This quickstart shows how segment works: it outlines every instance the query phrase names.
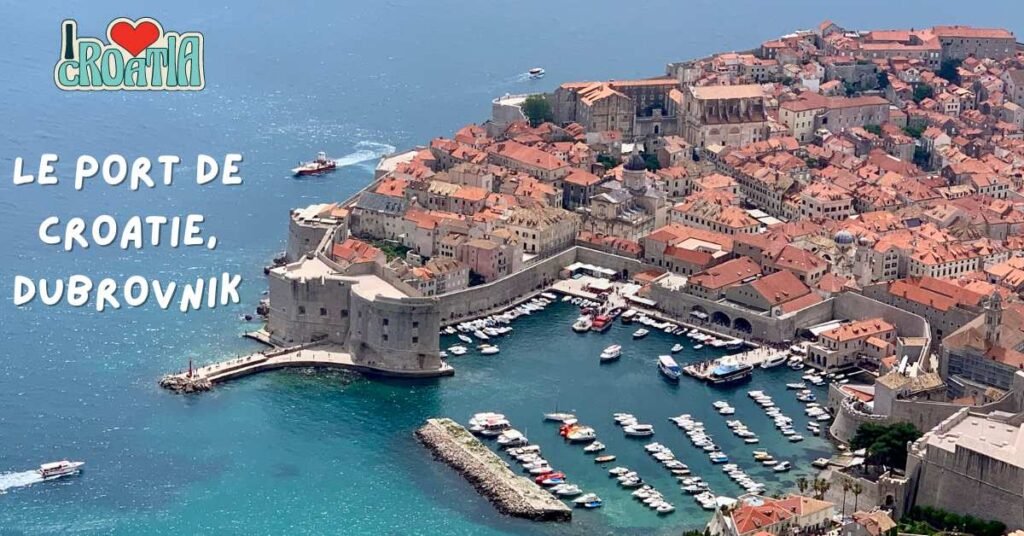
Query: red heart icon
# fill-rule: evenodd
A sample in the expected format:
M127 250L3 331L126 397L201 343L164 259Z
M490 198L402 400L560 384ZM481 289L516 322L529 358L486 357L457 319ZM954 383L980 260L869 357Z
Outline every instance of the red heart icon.
M135 25L127 21L120 21L112 26L110 30L110 37L112 41L122 47L133 56L137 56L156 41L160 36L160 30L156 25L148 21L144 21L140 22Z

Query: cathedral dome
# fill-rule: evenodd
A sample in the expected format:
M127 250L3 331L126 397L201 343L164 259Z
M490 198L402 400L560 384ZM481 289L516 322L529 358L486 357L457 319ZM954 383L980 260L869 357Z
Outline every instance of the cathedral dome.
M842 245L844 246L853 244L855 240L853 234L846 230L841 230L834 235L834 240L837 245Z
M646 163L643 157L639 153L638 151L634 150L624 165L624 170L633 171L646 171Z

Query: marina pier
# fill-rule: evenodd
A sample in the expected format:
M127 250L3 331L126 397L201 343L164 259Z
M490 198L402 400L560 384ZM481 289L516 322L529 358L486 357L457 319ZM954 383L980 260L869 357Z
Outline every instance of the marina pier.
M728 364L739 366L744 366L748 365L756 367L779 356L786 354L786 350L781 350L765 346L759 346L742 353L718 358L713 360L695 363L683 367L683 371L687 374L701 380L708 381L711 373L717 365Z
M508 515L540 521L571 521L572 509L529 479L516 475L505 462L463 427L451 419L430 419L415 432L416 438L433 453L436 458L443 461L458 472L495 505L498 510Z
M352 355L339 346L328 344L312 344L283 348L276 348L230 359L196 368L182 373L166 375L160 381L160 386L175 392L186 393L205 391L211 389L215 384L261 372L286 368L335 368L382 376L415 378L422 377L450 376L454 374L454 369L445 363L440 371L386 369L374 364L361 363L354 360Z

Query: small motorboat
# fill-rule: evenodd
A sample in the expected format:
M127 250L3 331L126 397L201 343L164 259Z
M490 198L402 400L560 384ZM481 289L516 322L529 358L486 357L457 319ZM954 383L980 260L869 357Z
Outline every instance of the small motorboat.
M558 496L565 497L573 497L582 494L582 490L578 486L570 484L563 484L565 483L552 487L550 491L554 493Z
M626 436L635 437L648 437L654 435L654 429L653 425L647 424L636 424L622 428Z
M796 390L803 390L807 388L807 387L806 383L800 382L798 383L787 383L786 386L787 389Z
M782 365L786 363L788 358L786 354L780 353L765 361L760 364L760 368L765 369L773 368Z
M830 460L826 458L819 458L810 463L815 468L823 469L828 467L830 463Z
M681 344L676 343L671 349L671 353L677 353L683 350L684 346Z
M76 474L80 472L84 462L76 461L61 460L61 461L46 463L40 465L36 471L43 480L55 479Z
M596 432L591 428L583 426L576 426L565 435L566 439L571 442L588 442L596 439Z
M600 507L602 505L602 501L598 495L591 493L578 497L573 500L574 504L579 507L591 509Z
M594 459L595 463L606 463L614 461L617 457L613 455L601 455L603 456L599 456Z
M695 350L700 350L705 346L702 344L697 344L693 346L694 351Z
M466 354L469 350L464 346L457 345L448 348L448 353L455 356L461 356Z
M473 339L468 336L464 334L459 334L458 337L461 341L467 344L471 344L473 343Z
M596 441L584 447L583 450L586 453L594 453L599 452L605 449L607 447L599 441Z
M554 478L563 479L565 478L565 474L561 472L550 472L541 474L535 478L535 482L539 484L548 479Z
M500 353L500 348L495 345L483 345L478 349L482 355L492 355Z
M603 362L612 361L618 359L621 355L621 349L622 349L620 345L612 345L604 349L604 350L600 355L600 360Z
M791 463L787 461L782 461L773 466L773 471L778 472L784 472L789 471L792 467Z
M544 77L546 73L545 69L539 67L535 67L528 70L528 75L530 79L539 79Z
M572 330L578 333L584 333L591 330L593 323L589 316L580 316L572 325Z
M632 335L634 339L639 339L644 337L648 335L650 331L644 328L641 328L637 330Z
M574 414L570 413L558 412L553 412L544 414L544 419L548 421L563 422L577 418Z
M336 161L328 158L325 152L322 151L317 153L316 158L310 162L300 162L299 166L291 170L295 176L304 176L315 175L332 171L337 167Z
M609 476L620 476L625 474L629 472L628 468L620 466L612 468L608 470Z
M506 448L521 446L528 444L527 437L517 430L513 429L507 429L500 434L496 440L499 445Z

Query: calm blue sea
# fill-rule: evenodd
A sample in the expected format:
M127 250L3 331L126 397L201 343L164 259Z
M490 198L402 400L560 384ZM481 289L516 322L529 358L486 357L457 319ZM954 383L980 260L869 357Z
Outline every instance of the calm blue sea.
M552 89L559 81L660 75L668 62L716 51L748 48L767 38L829 18L850 26L916 26L958 22L1019 28L1023 13L1014 2L889 2L655 0L650 2L418 1L238 3L187 1L147 4L114 1L29 3L1 0L0 10L0 473L19 472L62 457L87 460L87 471L78 478L9 489L0 495L0 534L351 534L672 533L702 524L707 517L680 493L675 514L659 519L620 493L579 451L562 446L554 428L541 422L542 411L573 408L602 435L612 452L669 491L671 482L635 442L623 440L609 418L612 411L632 411L658 426L658 436L725 492L735 492L664 418L684 411L700 416L742 464L748 460L709 405L715 398L735 399L739 418L764 431L765 446L806 461L825 451L820 440L809 439L795 448L782 440L744 394L747 388L765 388L795 414L796 402L781 387L789 371L764 373L738 392L712 392L693 382L674 387L659 381L652 360L673 342L659 333L628 347L622 362L599 368L595 357L602 347L630 336L622 325L603 336L576 336L567 329L573 315L565 306L519 323L499 356L457 358L455 378L425 382L382 382L336 373L287 372L250 378L193 398L159 391L155 380L166 371L255 349L238 335L252 327L237 318L254 307L265 287L260 268L284 246L289 208L345 198L370 180L375 157L486 118L491 98L502 93ZM459 478L433 461L412 441L411 430L426 417L444 414L461 420L482 409L504 411L572 478L606 497L606 509L582 514L570 525L542 527L500 517ZM205 32L207 89L199 93L64 93L52 84L62 18L77 18L80 35L100 35L116 16L157 18L169 29ZM242 305L186 314L148 307L96 313L88 308L12 306L14 274L53 278L79 273L95 278L137 275L182 282L223 272L243 274ZM245 186L237 188L198 187L182 179L173 187L133 193L123 188L13 187L9 178L16 155L35 162L42 152L59 153L64 177L79 154L141 156L243 153ZM218 249L125 251L102 247L71 253L38 242L36 228L47 215L90 217L105 213L117 216L206 214L206 231L219 237ZM293 181L286 170L319 149L343 159L347 166L329 177ZM547 79L528 82L521 73L537 65L547 68ZM796 470L771 487L780 491L798 475Z

